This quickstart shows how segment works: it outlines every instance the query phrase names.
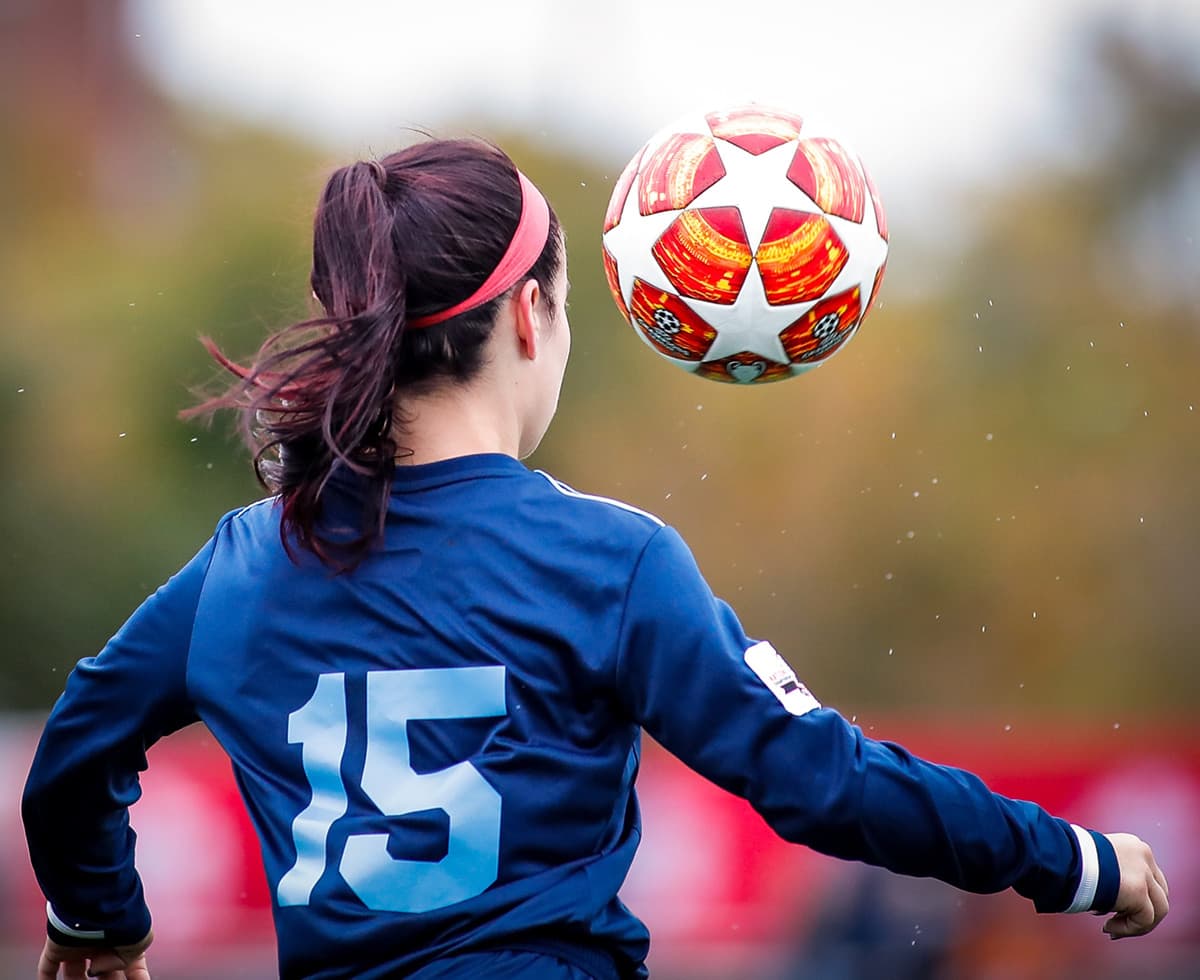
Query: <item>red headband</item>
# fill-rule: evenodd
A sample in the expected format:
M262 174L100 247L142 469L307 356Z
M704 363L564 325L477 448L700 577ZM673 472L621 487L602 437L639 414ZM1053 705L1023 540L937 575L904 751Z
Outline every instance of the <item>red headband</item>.
M510 288L531 268L543 251L549 234L550 212L546 200L531 181L518 171L522 198L522 209L517 227L505 253L494 270L477 290L461 302L437 313L409 319L407 325L416 328L437 324L468 310L484 305Z

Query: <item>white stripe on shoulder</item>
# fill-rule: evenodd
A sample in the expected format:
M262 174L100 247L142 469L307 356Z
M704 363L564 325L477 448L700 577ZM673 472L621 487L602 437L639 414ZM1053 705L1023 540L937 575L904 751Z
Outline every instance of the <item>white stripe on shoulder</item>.
M278 499L278 495L272 495L249 504L241 508L233 515L234 519L239 518L251 510L267 503L273 503Z
M579 492L557 480L544 471L538 470L534 471L543 477L558 491L565 496L576 499L594 501L610 505L628 512L639 515L648 519L660 527L665 526L664 522L656 516L627 503L611 498Z

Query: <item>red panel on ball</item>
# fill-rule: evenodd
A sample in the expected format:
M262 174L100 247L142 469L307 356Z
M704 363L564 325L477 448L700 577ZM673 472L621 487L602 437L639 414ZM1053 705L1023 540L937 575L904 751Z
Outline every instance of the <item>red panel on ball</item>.
M857 164L841 144L827 137L800 140L793 160L787 172L787 177L806 194L825 212L856 222L862 222L865 205L865 184Z
M799 138L803 118L794 114L755 105L747 105L727 111L707 114L706 119L714 136L727 141L754 155L758 155L784 143Z
M605 216L603 228L604 232L608 232L619 223L630 189L637 174L639 164L644 154L644 147L629 163L620 175L614 187Z
M822 360L837 350L850 336L860 319L861 309L860 289L856 287L818 303L803 317L781 332L779 337L790 361L794 363L810 363Z
M617 262L606 247L602 247L603 265L607 282L613 297L626 320L630 320L630 311L621 293L619 282Z
M887 220L880 195L873 179L864 166L863 171L875 214L879 234L886 242L888 239Z
M669 357L689 361L700 361L717 336L717 330L695 313L678 297L635 278L632 291L632 320L635 326L656 350Z
M745 279L753 257L738 208L733 207L683 211L653 245L652 254L668 279L684 296L716 303L733 304Z
M722 359L702 362L696 373L709 379L739 384L761 383L781 380L792 376L788 366L752 352L742 352Z
M712 138L698 134L673 134L647 158L639 179L639 208L642 216L685 207L697 196L726 174Z
M779 305L814 300L823 295L837 277L848 260L847 250L827 219L823 215L777 208L772 211L761 243L755 255L768 304Z
M864 318L867 312L873 309L879 292L886 268L886 259L876 273L868 302L863 314Z

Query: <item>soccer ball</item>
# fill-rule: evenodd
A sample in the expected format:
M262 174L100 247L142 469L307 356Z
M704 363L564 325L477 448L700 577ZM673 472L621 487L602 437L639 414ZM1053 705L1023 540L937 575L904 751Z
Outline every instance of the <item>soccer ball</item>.
M603 258L608 285L620 310L642 340L667 360L703 378L742 384L782 380L809 371L830 358L853 336L878 295L888 251L886 219L876 187L856 154L839 139L795 113L754 104L682 118L650 139L618 178L604 219Z

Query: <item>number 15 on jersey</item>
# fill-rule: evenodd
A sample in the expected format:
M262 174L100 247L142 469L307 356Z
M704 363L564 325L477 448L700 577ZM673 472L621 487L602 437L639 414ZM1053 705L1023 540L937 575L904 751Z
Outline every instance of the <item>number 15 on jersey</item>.
M475 897L497 880L502 798L470 762L464 761L432 773L417 773L412 767L407 722L414 719L451 720L506 715L504 666L374 671L366 673L366 752L360 788L385 816L441 809L449 820L448 850L440 861L397 860L388 853L388 833L349 834L337 871L368 909L419 914ZM328 838L333 823L347 813L347 790L340 770L348 736L345 673L320 674L312 698L289 715L288 741L302 744L302 766L312 792L311 802L296 816L292 828L297 859L279 880L276 897L280 906L308 905L314 887L326 871Z

